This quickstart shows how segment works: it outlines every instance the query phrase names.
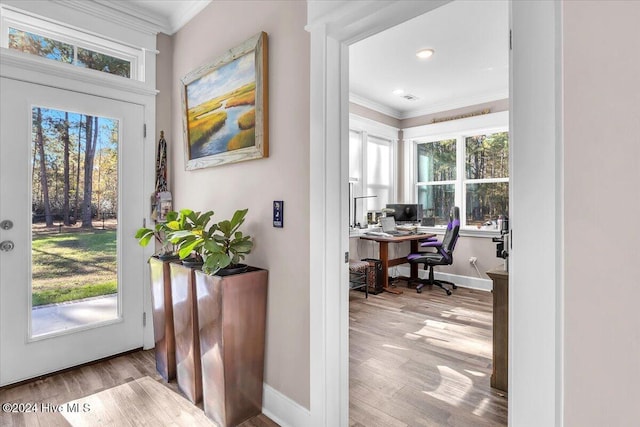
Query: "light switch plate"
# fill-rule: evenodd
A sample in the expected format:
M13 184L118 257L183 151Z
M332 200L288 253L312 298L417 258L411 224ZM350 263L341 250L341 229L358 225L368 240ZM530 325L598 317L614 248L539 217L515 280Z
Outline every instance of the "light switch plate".
M284 223L283 219L284 203L283 201L274 201L273 204L273 226L279 228L283 228Z

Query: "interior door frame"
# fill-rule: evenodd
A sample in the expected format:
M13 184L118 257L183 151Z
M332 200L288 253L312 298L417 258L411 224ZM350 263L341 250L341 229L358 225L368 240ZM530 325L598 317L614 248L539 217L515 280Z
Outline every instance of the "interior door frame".
M511 277L509 341L509 425L561 425L563 416L563 357L562 326L563 320L562 195L561 9L559 1L549 2L510 2L510 23L514 48L510 56L510 132L512 141L510 206L512 230L517 231L510 255L510 273ZM310 258L314 260L310 267L310 425L315 426L348 425L349 392L348 387L348 316L347 273L344 255L348 250L348 144L348 48L350 44L441 6L449 1L410 2L392 1L334 2L309 2L307 30L311 33L310 190ZM540 215L540 206L550 213Z
M119 101L141 105L144 111L144 121L146 132L143 141L143 194L152 195L155 185L155 138L156 96L158 91L143 82L123 79L103 73L98 73L30 55L3 49L0 53L0 76L15 80L47 86L69 91L82 93ZM145 267L143 281L143 313L151 313L151 300L150 287L145 285L149 283L149 271ZM154 348L153 326L152 322L147 321L143 329L143 349ZM151 213L149 208L140 216L140 226L151 223ZM140 248L145 259L153 254L154 249L150 246L146 248ZM146 199L143 204L150 205ZM147 320L152 317L146 316Z

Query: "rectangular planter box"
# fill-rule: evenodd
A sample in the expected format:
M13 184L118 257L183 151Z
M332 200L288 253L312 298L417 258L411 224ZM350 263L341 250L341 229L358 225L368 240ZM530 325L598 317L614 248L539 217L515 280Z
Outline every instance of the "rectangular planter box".
M200 271L195 272L199 322L203 380L203 397L205 414L221 427L236 426L251 417L261 414L262 404L268 271L250 267L247 272L226 276L214 276L205 274Z
M194 405L202 400L202 378L201 361L199 356L200 348L198 329L198 313L195 292L194 269L177 263L170 263L172 297L173 301L173 312L176 346L176 375L179 388Z
M170 269L169 265L170 261L163 261L153 257L149 259L151 283L152 311L153 318L155 349L156 369L161 376L168 382L176 378L175 340L173 311L170 276Z

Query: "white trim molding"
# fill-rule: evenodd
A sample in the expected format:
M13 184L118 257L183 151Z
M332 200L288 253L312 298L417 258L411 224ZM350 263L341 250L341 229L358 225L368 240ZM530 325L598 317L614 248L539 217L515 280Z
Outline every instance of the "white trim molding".
M439 280L448 281L454 283L458 287L487 291L491 292L493 288L493 284L492 280L473 277L440 272L438 271L434 271L434 279ZM400 266L396 268L400 276L410 277L410 267ZM422 270L417 271L420 279L428 279L428 271ZM433 291L437 293L437 290Z
M310 425L310 411L289 398L265 383L263 383L263 400L262 413L282 427L294 427Z
M363 131L369 133L370 135L391 140L395 143L399 140L399 129L395 127L391 126L351 113L349 115L349 126L350 130Z
M402 112L390 107L351 92L349 95L349 101L353 103L361 106L378 112L399 120L402 118Z
M493 92L460 98L423 107L406 111L401 111L394 108L369 99L364 96L351 92L349 95L349 100L354 103L392 117L396 119L401 120L419 117L426 115L438 113L479 104L507 99L509 95L508 89L503 91Z

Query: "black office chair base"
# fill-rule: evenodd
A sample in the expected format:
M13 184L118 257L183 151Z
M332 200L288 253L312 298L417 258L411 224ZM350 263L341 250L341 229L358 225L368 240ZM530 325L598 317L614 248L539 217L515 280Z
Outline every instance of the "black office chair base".
M418 282L416 289L417 293L422 293L423 286L429 285L433 285L439 287L445 291L448 296L452 295L451 291L457 289L457 287L454 283L446 281L440 280L435 280L431 281L426 279L416 279L411 282ZM445 285L450 285L452 290L446 288Z

